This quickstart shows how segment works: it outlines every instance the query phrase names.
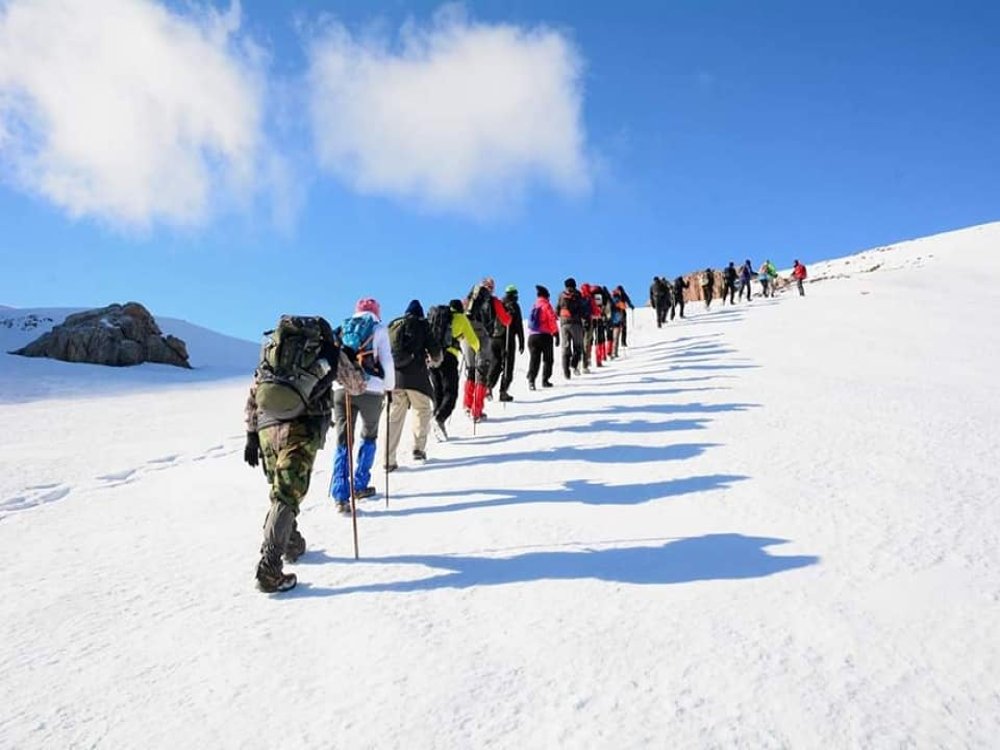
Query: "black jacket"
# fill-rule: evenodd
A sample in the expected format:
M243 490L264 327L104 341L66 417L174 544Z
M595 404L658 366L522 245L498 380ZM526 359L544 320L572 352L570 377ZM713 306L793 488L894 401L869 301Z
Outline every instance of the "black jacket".
M408 313L402 317L403 325L407 326L412 335L412 347L413 355L409 362L400 367L397 362L396 373L396 389L415 390L429 396L433 395L427 364L427 357L437 360L442 354L439 344L434 341L428 321L423 317Z
M511 319L510 326L504 327L498 336L495 328L493 339L504 339L505 342L504 347L511 351L516 341L518 350L523 350L524 346L523 318L520 306L516 297L505 295L502 302Z

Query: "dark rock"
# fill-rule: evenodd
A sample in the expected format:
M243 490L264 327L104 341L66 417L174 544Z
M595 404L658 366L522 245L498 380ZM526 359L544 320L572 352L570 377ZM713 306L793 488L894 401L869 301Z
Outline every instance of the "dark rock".
M69 362L79 362L117 366L130 366L146 362L151 362L191 368L185 342L173 336L164 336L149 311L139 303L130 302L124 305L113 304L104 308L86 311L68 316L63 323L13 354L34 357L46 357Z

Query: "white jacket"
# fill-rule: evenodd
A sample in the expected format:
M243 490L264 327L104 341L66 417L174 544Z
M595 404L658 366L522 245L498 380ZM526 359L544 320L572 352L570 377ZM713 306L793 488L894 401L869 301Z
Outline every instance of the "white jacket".
M395 367L387 327L376 318L377 324L373 333L373 345L375 362L380 363L385 377L380 377L373 375L368 379L366 393L383 393L395 389ZM353 317L358 317L364 315L368 315L374 318L372 313L366 311L357 313ZM342 389L341 384L334 382L334 390Z

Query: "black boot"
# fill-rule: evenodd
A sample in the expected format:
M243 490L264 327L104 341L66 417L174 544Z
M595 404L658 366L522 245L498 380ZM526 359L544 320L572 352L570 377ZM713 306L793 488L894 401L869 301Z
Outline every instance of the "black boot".
M292 531L284 552L284 561L291 564L296 562L304 553L306 549L306 542L296 526Z
M258 589L265 593L275 593L291 590L297 583L297 577L293 574L287 574L283 573L280 553L272 546L267 546L262 553L262 557L257 566L256 579Z

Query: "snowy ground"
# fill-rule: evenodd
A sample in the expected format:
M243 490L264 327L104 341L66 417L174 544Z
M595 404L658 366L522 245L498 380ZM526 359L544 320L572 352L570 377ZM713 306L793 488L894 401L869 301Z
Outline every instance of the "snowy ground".
M706 311L697 302L687 320L656 331L647 310L639 310L628 356L591 376L531 394L518 382L513 405L493 404L477 436L456 416L448 445L431 444L427 466L405 465L393 475L389 508L381 498L362 504L360 562L352 560L350 526L325 500L331 453L322 452L300 523L312 551L295 567L301 585L288 595L269 597L254 591L252 575L267 498L262 475L242 464L241 412L253 356L242 377L208 366L190 375L146 367L93 379L72 366L0 356L3 473L0 484L0 747L770 747L995 747L1000 740L1000 401L996 397L1000 225L987 225L811 267L807 293Z

